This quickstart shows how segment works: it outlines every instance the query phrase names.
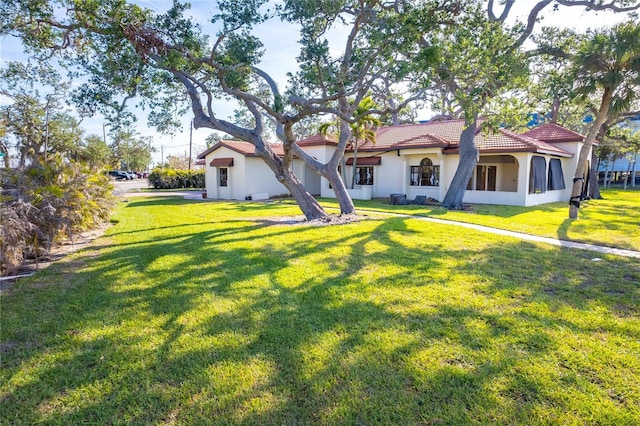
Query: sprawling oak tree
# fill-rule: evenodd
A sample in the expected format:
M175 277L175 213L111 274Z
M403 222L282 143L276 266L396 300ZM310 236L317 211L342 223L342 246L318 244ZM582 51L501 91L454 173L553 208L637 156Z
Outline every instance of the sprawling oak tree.
M77 72L87 73L88 79L76 98L84 111L100 111L126 117L126 105L131 99L140 100L153 111L152 120L161 130L170 125L180 93L186 93L195 128L203 127L224 132L235 138L250 142L278 179L289 190L308 219L323 217L327 214L307 191L290 168L295 154L309 166L330 181L343 213L354 213L354 207L337 169L350 136L350 124L359 121L355 108L379 84L400 83L409 73L396 59L393 40L402 29L396 23L406 1L350 0L287 0L280 2L261 0L221 0L212 5L212 22L218 29L215 34L204 34L188 15L188 6L177 2L165 13L159 14L124 0L1 0L3 34L19 36L34 54L58 54ZM279 20L284 24L296 24L300 30L299 69L290 70L290 87L284 92L272 77L259 68L264 49L254 27L269 20ZM296 125L311 117L331 114L342 121L336 154L325 164L309 156L297 146ZM219 116L213 106L215 99L236 99L253 119L251 126L241 125ZM274 124L284 149L284 157L276 156L265 137L268 122ZM450 1L427 0L419 2L425 10L450 12ZM328 40L343 35L339 43Z

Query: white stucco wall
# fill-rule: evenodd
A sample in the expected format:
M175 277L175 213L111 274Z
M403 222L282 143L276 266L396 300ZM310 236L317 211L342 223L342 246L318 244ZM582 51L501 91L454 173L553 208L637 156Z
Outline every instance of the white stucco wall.
M324 178L319 176L312 170L303 166L304 172L298 175L301 179L304 178L303 183L305 187L311 194L318 195L329 198L335 197L333 190L329 186L329 182ZM332 145L319 145L317 146L309 146L303 148L308 154L320 162L325 163L329 161L336 147Z
M372 198L387 198L393 193L406 194L410 201L419 195L430 197L442 201L449 187L457 168L458 162L458 155L441 155L440 149L432 148L419 150L405 150L380 153L371 153L361 154L360 158L373 155L382 157L381 166L374 166L374 184L370 187ZM287 194L288 190L276 180L272 170L258 157L246 157L225 147L222 147L206 157L206 174L205 178L207 197L215 199L233 199L242 200L253 193L267 193L271 196ZM541 154L517 153L506 155L515 159L514 162L497 162L496 191L485 191L469 190L465 192L464 203L516 205L529 206L559 201L568 201L570 197L572 180L581 143L562 143L559 147L575 154L573 158L561 158L566 189L550 191L540 194L529 194L529 168L532 156ZM436 187L411 186L409 182L411 166L418 166L423 158L430 158L434 165L440 165L440 185ZM336 197L325 178L320 179L299 160L294 160L293 171L312 194L319 192L322 197ZM227 188L218 187L217 169L208 165L215 158L229 158L234 158L234 166L229 167L229 179ZM333 152L334 146L315 146L304 148L308 153L320 161L327 162ZM349 187L353 167L348 165L346 172ZM551 156L544 155L548 169ZM482 165L492 165L491 161L483 161Z
M516 205L524 205L525 199L525 189L528 182L528 171L525 163L527 156L526 152L517 154L506 154L481 156L478 164L482 166L496 166L496 191L476 190L467 190L463 199L464 203L485 204Z
M443 187L443 173L445 166L444 159L439 149L420 150L402 151L405 162L404 167L404 180L401 194L407 194L407 199L414 200L416 196L426 196L442 202L444 196ZM440 180L438 186L410 186L410 172L412 166L419 166L423 158L429 158L432 162L434 166L440 166Z
M240 199L235 197L235 193L243 187L244 183L245 157L241 154L226 147L220 147L206 156L205 161L205 181L207 198L214 199ZM213 167L209 165L214 158L234 158L234 165L228 168L228 178L227 187L223 187L219 186L218 171L218 167Z
M209 165L210 159L206 161L205 170L205 190L207 198L212 199L219 199L218 194L216 182L217 180L216 172L214 171L217 170Z
M272 170L258 157L246 157L242 154L225 147L221 147L206 156L205 182L207 198L216 199L224 199L243 200L252 194L261 193L267 193L270 197L289 193L288 189L277 180ZM234 158L234 165L228 168L228 187L219 187L218 168L209 165L214 158ZM292 168L294 172L304 184L305 169L304 164L301 160L294 160Z
M303 147L304 151L319 161L323 163L328 162L333 152L334 152L335 146L331 145L319 145L317 146L313 146Z
M574 174L575 174L577 162L577 155L572 158L559 158L561 162L565 184L565 190L548 190L544 193L532 194L528 194L529 176L526 176L525 199L523 206L531 206L555 202L569 202L571 195ZM566 143L561 147L570 152L577 150L576 146L583 144L574 143L572 149L568 149L570 144ZM550 158L558 158L558 157L545 156L546 161L547 173L548 174ZM527 159L530 165L531 157L538 154L529 154Z
M260 157L246 157L245 162L246 166L244 171L245 175L244 183L243 187L238 189L234 194L235 199L242 200L254 193L267 193L270 197L280 195L288 194L289 192L275 177L274 173Z

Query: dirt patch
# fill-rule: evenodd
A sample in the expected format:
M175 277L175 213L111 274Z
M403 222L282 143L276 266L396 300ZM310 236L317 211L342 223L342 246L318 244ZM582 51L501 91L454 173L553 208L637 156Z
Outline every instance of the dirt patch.
M272 217L248 219L249 220L263 225L264 226L298 226L302 225L309 226L322 226L341 225L351 223L355 223L364 220L366 220L370 217L363 215L329 215L320 219L308 220L302 215L297 216L276 216Z
M30 276L34 274L38 271L46 268L55 262L70 254L78 251L86 247L96 239L102 236L112 224L108 223L99 227L76 235L72 238L64 240L58 245L51 250L48 254L37 259L27 259L13 276L3 277L0 281L0 293L10 289L17 279Z

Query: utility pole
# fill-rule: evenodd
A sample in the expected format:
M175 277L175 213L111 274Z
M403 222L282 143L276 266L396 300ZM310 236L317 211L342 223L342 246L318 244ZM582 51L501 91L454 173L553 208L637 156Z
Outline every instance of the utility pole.
M191 170L192 154L192 142L193 124L193 120L191 120L190 123L190 134L189 153L189 160L188 169Z
M163 145L161 145L161 167L164 171L164 160L163 149Z

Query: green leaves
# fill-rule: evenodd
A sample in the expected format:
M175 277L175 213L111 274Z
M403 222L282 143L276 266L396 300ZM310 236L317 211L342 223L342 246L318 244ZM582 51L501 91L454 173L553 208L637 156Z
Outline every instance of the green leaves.
M579 45L578 50L573 59L575 72L575 91L583 100L593 94L608 91L612 93L611 107L613 112L619 113L628 109L633 101L637 99L640 88L640 24L630 21L604 30L588 32L588 37Z

